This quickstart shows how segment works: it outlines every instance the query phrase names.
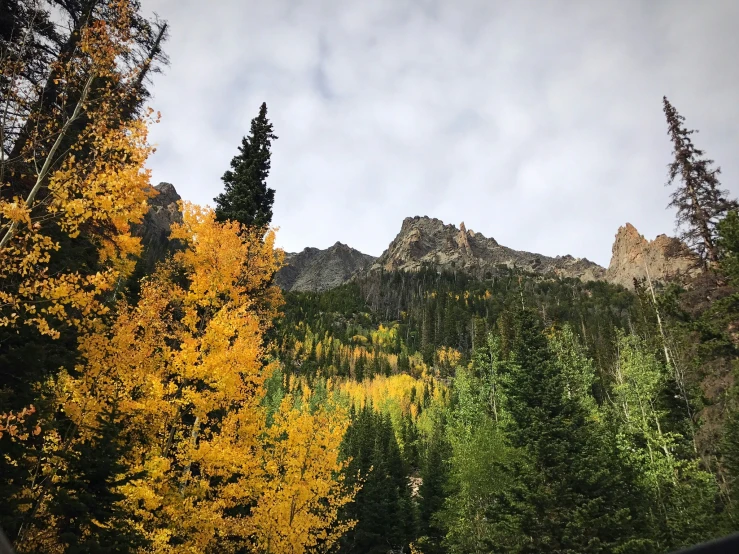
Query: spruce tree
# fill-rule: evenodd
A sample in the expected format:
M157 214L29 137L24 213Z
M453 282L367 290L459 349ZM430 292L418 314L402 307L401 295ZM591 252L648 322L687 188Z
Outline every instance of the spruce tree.
M443 530L434 522L434 517L444 503L446 485L448 477L448 460L451 454L448 441L444 434L445 423L440 416L433 421L433 426L422 462L421 475L422 481L419 491L420 500L419 505L419 515L420 533L424 537L423 548L424 552L431 554L442 552L441 543L443 536Z
M98 416L99 430L95 437L67 453L66 470L59 475L58 494L50 500L49 510L57 520L56 526L59 530L59 539L68 554L116 554L133 553L149 545L138 524L119 502L125 498L119 489L133 480L143 478L142 474L120 478L125 472L125 466L120 459L127 448L124 430L126 422L117 421L120 417L116 404L112 408L104 411Z
M508 377L507 404L512 419L505 427L511 444L528 452L529 462L513 471L520 488L499 501L504 511L515 514L523 534L531 539L519 551L528 553L555 552L576 554L580 552L649 551L652 545L643 539L637 509L641 502L633 477L619 455L614 439L589 414L580 401L568 398L564 378L545 337L540 319L530 310L521 310L516 317L513 359Z
M343 509L344 517L357 520L356 526L341 539L340 552L370 554L383 554L391 550L405 549L410 541L414 525L405 467L390 418L375 412L370 404L352 414L352 423L345 436L342 448L344 455L352 459L346 472L347 483L353 486L359 473L363 480L363 485L353 502Z
M685 128L683 124L684 119L664 96L663 107L668 126L668 133L673 144L674 161L669 164L669 172L668 187L679 177L681 184L672 192L670 206L677 208L677 226L685 226L679 237L700 257L704 264L713 264L719 260L719 250L717 246L717 224L729 211L738 207L737 202L728 198L728 191L720 189L719 167L713 168L714 161L704 157L704 151L697 148L689 137L696 131Z
M266 227L271 223L275 190L267 187L266 181L271 167L271 143L278 138L273 132L273 127L267 118L267 106L264 102L260 108L259 115L252 120L250 134L242 139L238 154L231 160L231 169L226 171L222 178L226 189L214 199L216 203L215 213L218 221L233 220L247 226Z

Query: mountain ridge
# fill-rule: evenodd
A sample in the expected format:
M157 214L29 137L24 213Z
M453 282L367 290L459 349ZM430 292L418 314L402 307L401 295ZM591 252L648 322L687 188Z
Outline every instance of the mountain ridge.
M461 270L479 278L494 274L503 268L518 269L541 274L553 273L558 276L578 278L585 281L602 279L606 270L597 264L584 258L576 258L570 255L551 257L540 254L515 250L499 244L495 239L467 229L463 221L458 227L427 216L405 217L398 234L374 265L373 269L414 271L428 264L443 270Z
M629 222L619 228L615 236L610 264L605 268L590 260L569 255L550 256L513 249L502 245L492 237L488 237L467 228L463 221L458 227L431 216L405 217L398 233L379 257L366 254L339 241L327 249L307 247L300 252L285 252L285 264L276 274L275 281L283 290L320 292L346 283L360 275L367 275L380 271L417 271L426 265L447 271L460 271L477 278L487 278L503 270L516 269L536 274L589 281L598 280L633 288L635 281L649 276L654 282L695 275L696 271L693 255L678 239L663 234L650 241L642 235ZM171 183L161 183L154 187L159 194L149 200L150 211L135 232L144 241L146 264L151 265L166 254L170 224L182 218L176 206L180 197Z
M338 241L333 246L323 250L309 246L299 253L285 253L285 264L278 272L274 281L284 290L307 291L320 292L348 282L354 275L363 270L376 259L372 255L365 254Z

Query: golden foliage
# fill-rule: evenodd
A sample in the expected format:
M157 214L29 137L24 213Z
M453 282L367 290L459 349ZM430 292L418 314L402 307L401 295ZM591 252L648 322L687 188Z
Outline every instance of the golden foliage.
M152 150L147 141L147 128L152 112L122 123L121 111L136 75L121 72L119 61L131 52L133 41L130 30L131 7L125 2L119 2L106 20L99 20L82 28L79 47L71 57L53 68L62 101L59 105L39 107L29 115L31 133L19 155L20 165L3 162L0 174L0 192L7 190L0 203L0 327L23 323L35 326L41 333L56 337L55 323L62 322L82 327L108 310L101 300L101 294L112 290L119 278L132 270L135 256L140 252L139 240L130 235L130 224L140 221L147 209L149 173L144 168L144 162ZM60 248L60 236L75 238L82 233L97 249L99 269L92 274L50 269L50 264Z
M348 423L346 414L340 410L311 412L292 408L287 398L269 428L263 406L264 382L273 367L265 364L264 334L276 312L280 295L278 288L268 285L281 260L274 250L274 233L248 230L233 222L217 223L212 210L185 204L182 224L175 226L172 233L185 247L142 283L140 299L135 305L119 303L116 317L108 328L100 322L80 339L80 352L85 360L71 372L62 371L54 383L57 401L75 429L65 438L51 436L40 462L44 474L53 475L64 463L56 453L69 447L72 442L90 440L99 424L99 416L115 406L134 440L128 447L125 461L128 477L138 476L119 488L126 498L121 503L152 544L152 553L227 551L239 544L255 552L305 552L319 543L326 545L336 540L352 523L337 523L338 509L353 498L354 491L345 490L339 475L345 464L338 459L339 446ZM25 493L43 515L43 492L31 486Z
M346 413L338 408L331 410L321 407L313 415L305 404L300 408L293 407L294 401L290 395L283 399L273 425L267 430L267 444L265 448L265 478L260 497L247 524L250 534L257 538L253 548L255 552L270 552L284 554L297 554L311 551L318 546L327 551L356 522L350 521L337 522L339 509L353 499L357 490L344 487L342 471L349 462L339 460L339 448L349 423Z
M435 353L436 363L442 368L448 370L454 369L458 364L461 358L461 353L455 349L448 347L439 347Z
M338 391L347 396L351 405L362 407L369 403L378 411L386 411L395 416L410 414L414 419L418 416L418 407L426 393L430 395L429 401L445 402L443 396L446 388L443 384L426 375L418 379L406 374L400 374L388 377L379 375L372 378L359 382L352 380L344 381L337 384Z

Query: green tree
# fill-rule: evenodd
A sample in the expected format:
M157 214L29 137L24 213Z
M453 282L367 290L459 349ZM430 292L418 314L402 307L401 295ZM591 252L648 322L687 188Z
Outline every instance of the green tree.
M620 448L638 472L640 484L648 492L651 506L649 513L651 534L658 542L662 550L673 549L698 543L711 537L717 521L715 510L718 492L713 476L700 468L698 459L693 455L687 457L680 452L694 452L680 443L688 442L679 433L668 431L665 424L668 413L661 405L660 399L669 379L667 369L646 346L642 340L632 335L622 335L619 339L619 359L616 365L612 416L618 423Z
M511 489L514 479L510 467L519 452L508 445L498 421L505 418L500 397L495 411L491 402L491 386L484 382L490 380L490 367L499 367L495 346L498 337L489 337L488 344L478 349L472 371L465 368L458 368L454 382L454 405L446 432L452 449L449 467L449 491L440 510L435 514L434 519L446 533L442 542L451 554L485 554L496 551L512 551L523 542L523 538L512 514L502 511L499 499ZM492 414L497 414L497 421Z
M587 412L592 413L596 411L596 405L593 395L593 386L595 379L595 371L592 361L588 357L580 340L569 325L565 325L562 329L552 334L549 339L549 343L554 355L554 362L561 376L563 382L565 395L567 400L575 400L580 403Z
M728 213L724 219L719 222L718 227L719 235L717 245L719 249L720 259L720 271L735 285L739 284L739 214L734 209Z
M238 154L231 160L231 169L226 171L222 178L225 190L214 199L216 203L216 216L218 221L233 220L248 226L266 227L270 224L272 217L272 208L275 193L274 189L268 188L266 183L271 166L271 143L278 138L273 132L273 127L267 118L267 106L264 102L260 108L259 115L252 120L250 134L242 139Z
M523 533L529 539L516 551L523 553L557 552L563 553L631 551L637 542L643 547L636 509L641 503L628 470L617 450L615 441L601 424L597 423L577 399L568 397L565 378L550 348L537 315L529 310L519 310L515 320L515 338L512 347L513 356L506 395L506 404L511 417L505 431L511 444L526 451L531 462L512 468L519 484L500 503L508 505Z
M668 185L672 184L676 178L680 178L681 184L672 192L670 206L677 208L677 224L686 226L680 236L699 256L705 263L716 263L719 258L719 250L717 246L717 224L729 211L738 207L737 202L727 198L728 191L720 189L720 167L712 168L714 161L704 157L704 151L697 148L689 136L696 132L683 127L684 117L679 114L666 97L663 97L663 107L668 126L668 132L673 144L674 161L669 165L669 176Z
M125 473L125 467L121 460L126 448L126 421L120 421L115 403L110 410L104 412L99 416L100 430L94 440L80 444L77 448L67 453L67 469L62 475L58 493L50 504L50 512L58 518L59 538L67 554L114 554L133 553L148 545L135 521L131 521L131 515L117 503L125 498L119 491L120 487L136 478L143 478L145 475L131 476L124 480L118 477Z
M443 531L434 518L435 514L441 509L446 495L446 488L448 477L448 461L451 453L449 443L445 435L445 424L442 413L435 413L431 432L426 445L426 450L422 461L421 474L422 482L419 488L419 518L420 532L423 537L422 546L424 553L431 554L441 551L441 544L443 537Z
M366 406L353 415L351 425L345 436L342 448L344 455L352 458L346 473L348 483L355 483L358 475L363 479L363 485L353 502L344 509L344 516L358 521L357 525L341 539L340 552L368 554L384 554L390 550L398 550L404 548L411 542L414 525L414 514L411 504L406 471L390 418L377 413L371 406Z

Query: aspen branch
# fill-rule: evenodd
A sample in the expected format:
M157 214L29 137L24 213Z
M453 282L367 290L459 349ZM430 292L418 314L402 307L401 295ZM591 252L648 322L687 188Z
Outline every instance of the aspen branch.
M82 91L81 95L70 118L65 123L57 138L48 154L32 189L23 204L29 209L47 176L54 161L54 157L68 131L71 126L79 117L82 112L83 106L89 93L95 74L93 71L89 76ZM13 221L0 242L0 250L2 250L14 236L18 226L18 221Z

